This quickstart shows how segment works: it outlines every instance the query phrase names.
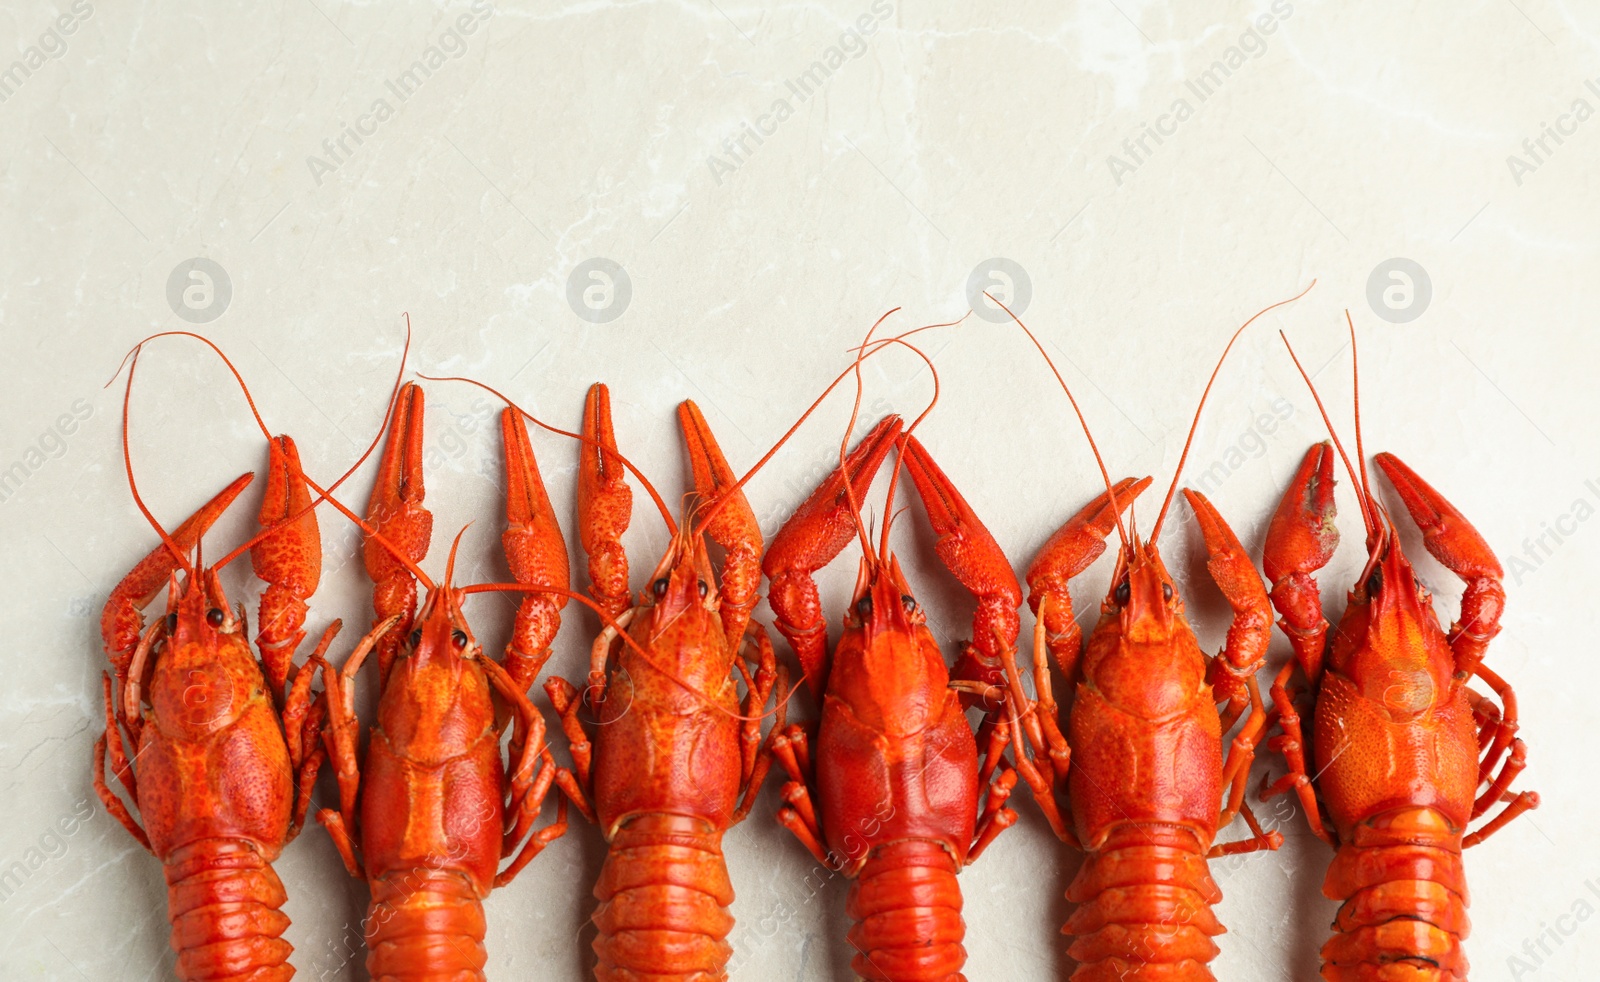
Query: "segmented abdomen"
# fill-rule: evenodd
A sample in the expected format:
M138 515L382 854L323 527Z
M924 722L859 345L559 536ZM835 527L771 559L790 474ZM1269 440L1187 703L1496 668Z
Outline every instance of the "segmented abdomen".
M394 870L372 880L366 937L369 950L366 967L373 982L483 982L487 954L483 943L486 926L480 894L468 875L453 869Z
M215 838L196 841L175 849L163 859L167 882L172 947L177 954L177 976L184 982L285 982L295 973L286 961L293 947L281 937L290 920L279 910L287 898L281 882L254 842L237 838Z
M1209 873L1205 847L1188 828L1167 824L1123 825L1113 830L1101 848L1089 853L1065 896L1079 905L1061 930L1075 938L1067 952L1079 964L1071 978L1076 982L1209 982L1215 978L1207 966L1220 950L1211 939L1225 931L1210 909L1222 895Z
M726 939L735 921L727 909L735 897L721 848L722 832L700 818L671 814L645 814L628 818L616 831L593 893L600 902L592 918L600 933L592 944L597 957L596 982L709 982L725 980L732 949Z
M1469 966L1460 943L1469 934L1468 897L1461 858L1461 835L1438 810L1426 807L1409 807L1380 815L1358 825L1340 847L1324 881L1324 895L1342 902L1333 926L1336 933L1322 948L1322 977L1330 982L1465 982Z
M939 843L928 839L903 839L873 848L849 891L846 910L853 923L847 938L857 951L851 967L863 979L875 982L965 982L961 971L966 959L961 895L956 878L959 867L951 853Z

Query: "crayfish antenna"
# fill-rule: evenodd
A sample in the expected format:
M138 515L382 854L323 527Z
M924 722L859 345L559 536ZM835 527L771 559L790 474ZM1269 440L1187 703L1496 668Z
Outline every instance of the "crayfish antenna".
M1369 548L1384 535L1383 524L1378 517L1376 504L1366 489L1364 461L1360 474L1353 465L1334 427L1319 393L1284 332L1280 331L1280 335L1296 367L1311 393L1331 439L1353 483L1357 485L1363 520Z
M1115 522L1123 552L1127 551L1130 545L1130 533L1122 518L1122 508L1118 505L1116 491L1101 453L1077 401L1053 360L1044 349L1040 341L1020 318L1002 301L985 291L985 296L1008 314L1042 356L1068 399L1085 435L1103 480Z
M185 552L155 517L140 495L132 467L129 435L129 407L131 399L131 391L138 358L144 342L140 342L124 360L129 365L122 410L122 450L130 491L139 510L157 533L173 559L187 574L192 575L193 569Z
M702 526L712 518L725 500L735 491L742 489L747 482L766 465L845 379L858 372L860 363L892 345L900 345L918 350L904 340L909 336L928 330L954 326L965 320L964 316L954 321L924 325L890 337L880 338L848 350L858 353L856 358L834 378L790 427L756 463L745 472L719 501L711 505L699 521ZM844 439L848 443L849 433L853 431L859 408L859 399L852 413L851 425ZM897 307L886 312L873 325L874 329L889 317L901 309Z
M1233 333L1211 374L1203 391L1170 486L1149 537L1149 541L1154 542L1158 539L1163 522L1175 494L1188 455L1190 451L1202 412L1210 392L1225 360L1236 341L1253 322L1272 310L1294 302L1306 295L1317 284L1314 278L1300 293L1290 298L1269 305L1252 316Z

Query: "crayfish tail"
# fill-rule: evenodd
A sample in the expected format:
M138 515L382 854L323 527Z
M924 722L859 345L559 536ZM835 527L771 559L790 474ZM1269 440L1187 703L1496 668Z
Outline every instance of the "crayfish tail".
M443 868L422 868L391 872L371 880L371 898L366 926L368 975L376 982L483 982L487 953L484 943L486 924L480 891L464 872Z
M961 970L966 960L961 894L956 878L959 866L953 855L939 843L925 839L902 839L874 848L850 888L846 910L853 923L848 936L857 953L852 962L853 971L869 982L965 982Z
M1222 897L1207 867L1205 847L1188 828L1156 824L1120 827L1099 849L1089 853L1065 896L1079 905L1063 928L1063 933L1075 937L1067 952L1078 963L1072 982L1214 982L1208 965L1220 950L1212 939L1225 931L1211 909Z
M1461 945L1469 933L1468 896L1461 855L1462 836L1435 808L1416 806L1392 811L1358 825L1351 840L1340 847L1325 879L1324 894L1343 901L1333 925L1336 933L1322 948L1323 978L1332 982L1395 978L1415 982L1466 982L1469 966Z
M295 974L287 961L293 947L281 937L290 920L279 910L287 898L281 882L256 845L242 838L201 839L173 850L165 859L172 947L177 955L176 975L183 982L222 982L228 980L259 982L285 982Z
M630 982L646 979L656 982L704 982L726 979L732 948L726 939L735 922L728 910L734 895L721 847L722 832L700 818L672 814L640 814L625 821L615 833L593 893L600 902L592 918L600 933L592 944L599 961L594 972L597 982Z

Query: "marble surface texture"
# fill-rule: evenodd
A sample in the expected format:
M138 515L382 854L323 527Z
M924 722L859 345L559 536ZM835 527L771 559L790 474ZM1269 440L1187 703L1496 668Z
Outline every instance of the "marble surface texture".
M270 429L293 434L314 477L338 475L377 432L411 318L411 371L481 378L553 422L575 427L589 382L611 383L621 447L675 504L689 482L672 410L697 399L736 468L752 465L811 401L880 314L897 330L977 314L923 336L943 387L920 433L1019 569L1101 481L1068 405L1039 357L980 293L1006 298L1037 333L1079 398L1112 473L1171 479L1204 381L1232 330L1265 305L1317 286L1249 328L1220 372L1182 480L1207 491L1255 557L1298 457L1325 429L1276 332L1294 341L1345 436L1352 432L1348 309L1359 339L1365 447L1397 452L1461 508L1506 562L1507 611L1488 663L1517 687L1538 810L1470 853L1474 979L1583 980L1600 955L1600 855L1595 848L1595 574L1600 534L1595 268L1600 256L1600 7L1565 0L1167 4L1135 0L983 5L875 0L687 0L163 5L17 0L0 9L0 588L7 636L0 670L0 975L7 979L171 979L162 872L93 797L88 758L101 722L98 611L121 574L157 541L131 499L120 453L124 353L152 332L193 329L233 357ZM127 435L142 496L169 527L239 472L264 466L263 439L223 365L192 340L163 338L140 359ZM850 977L842 879L807 877L815 865L775 822L772 785L750 820L729 834L738 979L819 982ZM971 979L1065 979L1063 890L1078 866L1022 792L1019 824L963 875ZM1219 864L1222 980L1312 979L1334 905L1319 894L1330 852L1289 812L1283 850ZM604 852L597 833L580 823L487 904L490 979L581 980L592 971L591 886ZM462 577L503 580L498 402L461 384L430 383L426 470L436 571L460 528ZM357 928L368 897L315 825L280 860L300 979L364 980ZM769 538L834 460L850 407L836 395L747 488ZM972 603L939 567L921 507L906 496L894 543L937 635L951 646L968 634ZM325 568L309 627L345 618L340 661L370 617L355 528L324 510ZM1207 650L1221 644L1228 609L1206 575L1197 530L1186 516L1162 540ZM932 377L910 352L889 351L864 370L863 416L922 411ZM575 445L539 432L535 449L577 560ZM1363 563L1356 502L1341 476L1342 549L1322 577L1334 611ZM627 540L639 589L667 538L641 493ZM571 606L550 668L580 678L597 622ZM1405 525L1403 542L1448 616L1462 590ZM251 533L256 489L205 540L213 558ZM820 578L834 631L856 571L851 551ZM470 613L493 649L504 642L511 604L475 598ZM1086 625L1111 576L1105 559L1075 582ZM225 583L253 606L259 586L241 562ZM371 463L346 488L358 505L373 481ZM1264 753L1254 781L1284 767ZM869 517L883 522L882 480Z

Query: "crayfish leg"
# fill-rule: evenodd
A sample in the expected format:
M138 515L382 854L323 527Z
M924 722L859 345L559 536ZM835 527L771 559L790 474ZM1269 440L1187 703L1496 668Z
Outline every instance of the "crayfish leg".
M1283 664L1272 685L1273 711L1281 732L1267 741L1268 748L1283 754L1288 773L1271 784L1264 778L1257 796L1264 801L1293 789L1306 816L1312 833L1331 846L1338 847L1337 838L1324 823L1315 788L1307 772L1305 746L1302 722L1287 684L1297 661L1291 660Z
M545 727L543 718L512 675L489 659L483 659L482 664L491 684L510 705L515 719L515 730L511 744L515 758L507 769L508 786L502 856L511 855L520 843L522 847L508 867L496 875L495 887L506 885L546 846L567 831L565 800L558 795L556 820L523 841L533 827L558 771L544 739Z
M593 824L597 821L592 801L593 793L592 771L593 745L578 715L582 702L575 687L563 678L552 676L545 681L544 688L558 716L562 729L568 740L570 756L574 766L573 770L559 769L555 776L555 782L564 795L571 800L585 818Z
M1130 507L1140 494L1152 484L1149 476L1140 479L1124 478L1075 514L1055 532L1041 549L1026 574L1030 607L1046 626L1048 646L1069 687L1077 682L1077 665L1082 646L1082 636L1071 602L1070 581L1089 567L1106 550L1106 539L1117 526L1118 514Z
M1324 441L1309 448L1279 503L1270 522L1263 557L1263 568L1272 585L1269 598L1281 617L1279 624L1289 639L1308 680L1315 687L1319 682L1330 624L1323 615L1318 584L1314 574L1330 561L1340 540L1336 524L1334 464L1337 456L1331 442Z
M1466 583L1457 620L1452 624L1448 639L1455 658L1457 677L1464 678L1473 673L1482 660L1489 643L1499 632L1505 598L1502 567L1485 539L1452 504L1391 453L1379 453L1374 460L1390 481L1423 534L1425 549Z
M772 741L773 754L790 778L784 785L781 794L786 803L777 810L777 821L789 830L818 861L826 865L830 863L830 852L823 842L821 826L815 810L810 787L808 737L802 725L794 724L785 728Z
M111 676L103 671L105 730L96 740L92 750L93 782L94 789L109 813L147 850L151 849L147 835L124 803L107 784L105 774L105 762L109 755L113 772L136 805L138 801L137 787L115 715Z
M745 633L753 640L757 650L755 674L751 676L740 661L739 666L747 687L741 714L744 718L741 723L741 797L731 823L742 821L752 808L773 762L772 743L786 726L786 704L784 697L788 688L787 671L777 661L775 652L764 627L756 622L749 622ZM769 698L776 691L780 696L774 707L774 722L765 741L760 736L762 712Z
M1259 574L1235 534L1203 494L1187 488L1182 493L1195 514L1208 554L1207 570L1228 602L1233 612L1224 647L1211 664L1210 680L1218 700L1227 700L1228 706L1222 720L1225 733L1249 704L1253 710L1259 707L1259 693L1246 692L1247 682L1252 687L1254 674L1263 666L1271 637L1271 620L1268 594Z

